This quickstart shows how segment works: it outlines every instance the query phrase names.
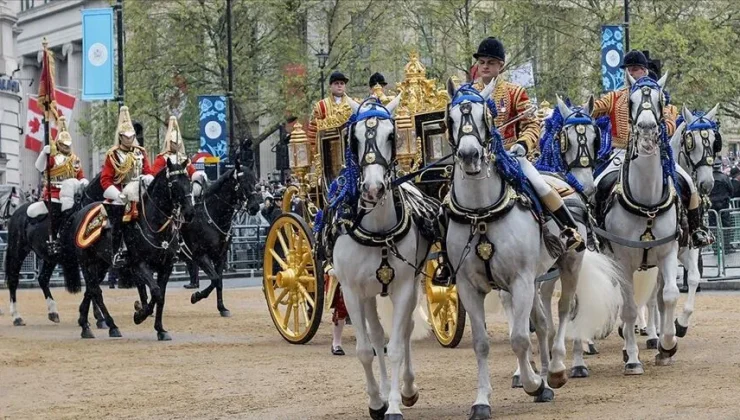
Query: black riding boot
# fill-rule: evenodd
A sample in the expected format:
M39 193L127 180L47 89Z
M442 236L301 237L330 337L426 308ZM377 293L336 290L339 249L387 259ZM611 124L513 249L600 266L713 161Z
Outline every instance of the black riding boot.
M706 227L703 226L700 207L695 209L691 209L687 212L689 228L691 235L692 246L695 248L700 248L708 246L714 243L714 239Z
M112 253L113 253L111 261L113 269L119 269L124 267L126 262L123 248L123 231L122 227L123 221L123 217L125 210L125 206L121 205L115 205L111 204L106 206L106 210L108 215L108 221L111 227L112 241Z
M52 240L49 244L49 253L52 255L58 255L61 251L61 246L59 238L59 233L61 226L63 222L63 217L61 209L61 203L55 202L50 202L49 210L51 219L50 218L50 223L52 223Z
M569 251L573 249L579 252L583 251L585 248L585 244L581 236L578 231L577 225L566 205L563 205L552 213L561 229L561 237L564 237L566 247Z

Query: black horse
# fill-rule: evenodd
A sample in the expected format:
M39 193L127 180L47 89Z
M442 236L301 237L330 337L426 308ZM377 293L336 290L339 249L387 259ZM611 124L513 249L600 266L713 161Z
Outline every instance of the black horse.
M206 189L201 199L194 208L192 219L187 216L188 222L182 226L182 234L185 245L182 253L193 262L188 266L191 277L198 266L204 269L211 282L205 290L194 292L191 297L192 304L208 297L215 287L217 294L217 307L222 317L230 317L230 312L223 304L223 272L231 240L231 226L234 215L245 206L250 214L255 215L259 210L259 197L254 190L257 180L250 166L243 173L240 159L236 159L234 168L228 171ZM191 266L196 267L192 271Z
M27 215L27 208L34 203L26 203L15 210L10 217L8 224L8 243L5 256L5 266L6 280L10 296L11 315L15 326L21 326L26 325L18 311L16 293L20 280L20 273L24 261L31 251L37 255L41 263L37 278L46 300L49 320L55 323L60 322L57 306L49 287L50 279L57 265L61 264L68 292L75 293L80 292L80 286L73 286L80 283L80 269L75 260L68 258L64 253L56 254L50 252L48 241L49 237L49 219L48 214L32 218ZM69 215L81 207L81 199L78 195L73 208L64 212L60 221L55 219L55 224L62 224L59 229L63 229L65 224L69 222ZM94 312L99 329L106 327L102 314L96 307ZM102 190L98 195L102 201ZM91 195L97 194L92 190Z
M168 162L167 168L158 174L146 189L140 186L137 208L139 216L136 220L122 225L123 237L128 249L127 268L131 270L141 291L145 285L149 287L152 297L151 301L134 312L134 323L141 324L156 308L155 328L159 340L171 340L170 334L162 327L162 316L165 300L165 290L179 249L179 232L182 210L189 212L192 207L191 189L185 168L186 164L180 165ZM82 329L81 338L95 338L87 321L90 302L95 302L100 308L109 327L109 337L120 337L121 333L105 306L100 285L111 265L113 253L111 229L104 229L98 240L84 248L77 246L76 237L86 216L100 204L93 203L86 206L72 216L71 223L60 233L63 250L82 267L86 286L85 294L80 307L79 325ZM67 286L80 288L79 283ZM155 282L154 271L158 275Z

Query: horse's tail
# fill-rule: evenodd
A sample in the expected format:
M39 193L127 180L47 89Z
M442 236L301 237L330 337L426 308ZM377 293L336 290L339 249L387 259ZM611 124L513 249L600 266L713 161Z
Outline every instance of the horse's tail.
M417 297L417 304L413 312L414 328L411 337L411 341L419 341L426 338L431 330L431 326L425 311L426 305L426 298L424 294L420 293ZM382 326L385 332L392 332L393 305L390 298L384 297L376 298L379 318Z
M578 339L589 340L595 338L599 339L607 336L612 330L618 318L618 311L622 304L622 285L624 281L621 277L616 263L606 255L586 250L584 256L576 291L576 302L575 315L567 328L567 336L572 339Z
M658 268L652 268L648 270L635 272L633 276L634 294L636 304L638 308L644 306L652 296L653 291L657 284L657 280Z
M78 264L76 258L65 258L60 261L61 263L65 288L70 293L77 293L81 291L82 287L82 277L79 265Z
M7 243L4 260L4 268L6 275L6 281L8 285L18 281L23 262L30 246L27 240L25 231L27 218L26 209L31 204L25 204L16 211L10 217L7 228Z

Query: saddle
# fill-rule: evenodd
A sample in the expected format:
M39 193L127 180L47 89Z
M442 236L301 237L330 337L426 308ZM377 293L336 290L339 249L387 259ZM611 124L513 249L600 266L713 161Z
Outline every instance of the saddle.
M565 198L577 192L576 190L569 185L567 185L567 181L561 174L552 172L545 172L543 171L539 173L544 176L544 180L559 194L561 198ZM550 178L554 178L561 181L566 184L565 186L554 181L556 180Z

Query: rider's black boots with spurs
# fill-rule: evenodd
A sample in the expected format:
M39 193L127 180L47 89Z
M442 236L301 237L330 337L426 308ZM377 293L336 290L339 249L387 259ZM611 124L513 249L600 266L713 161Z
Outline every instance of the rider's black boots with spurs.
M567 206L563 205L556 210L552 212L553 215L561 229L561 236L564 237L565 245L568 251L574 249L579 252L583 251L585 248L585 244L583 239L578 231L577 225Z

